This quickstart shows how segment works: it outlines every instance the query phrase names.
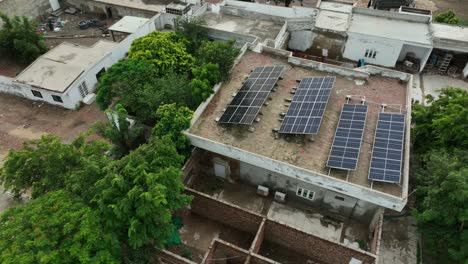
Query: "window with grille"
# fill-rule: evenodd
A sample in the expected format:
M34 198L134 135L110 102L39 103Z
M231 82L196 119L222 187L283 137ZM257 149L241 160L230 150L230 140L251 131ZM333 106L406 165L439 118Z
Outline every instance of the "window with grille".
M33 95L36 97L41 98L43 98L42 94L40 94L42 93L36 90L31 90Z
M313 200L315 192L314 192L310 190L299 187L298 186L296 193L297 196L310 200Z
M83 83L79 86L79 90L82 98L84 98L87 94L88 96L89 92L87 86L85 82L81 82Z
M56 102L63 103L63 101L61 97L56 95L52 95L53 100Z
M376 52L377 54L376 50L372 49L367 49L365 52L365 53L364 57L368 58L372 58L375 59L376 57Z

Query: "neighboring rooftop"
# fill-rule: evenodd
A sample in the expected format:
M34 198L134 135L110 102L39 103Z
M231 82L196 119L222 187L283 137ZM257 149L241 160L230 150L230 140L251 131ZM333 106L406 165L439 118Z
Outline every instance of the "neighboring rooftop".
M162 12L165 8L165 6L173 1L174 0L93 0L91 1L98 2L110 5L114 5L124 7L154 12Z
M417 22L401 19L398 17L403 17L403 14L376 10L374 15L370 15L357 13L353 13L349 27L348 33L356 33L391 39L401 40L410 43L415 43L427 45L432 45L431 37L428 23ZM386 14L386 16L381 16L377 14ZM390 17L394 16L394 18Z
M437 48L443 48L449 46L453 46L463 52L468 52L468 45L466 44L468 41L468 27L464 27L452 25L433 23L432 26L432 30L434 45Z
M250 35L258 37L262 40L269 39L275 39L283 26L269 21L248 19L242 17L224 14L222 13L206 12L202 17L206 22L208 27L215 29L231 32L242 34Z
M190 129L189 133L266 157L297 166L324 175L328 175L328 168L325 166L334 136L341 109L344 103L346 95L353 95L355 100L350 103L359 103L360 97L365 97L369 105L369 108L360 156L356 171L351 171L347 179L347 171L337 170L332 170L329 176L370 188L372 183L368 179L368 174L377 116L380 110L380 104L384 103L395 108L388 108L388 112L396 111L406 108L406 84L394 79L379 77L372 77L363 85L356 85L355 82L341 76L336 76L336 81L327 106L319 133L314 138L314 142L309 141L305 136L292 136L276 139L272 129L280 127L280 114L287 111L285 99L293 98L290 92L293 87L297 86L296 80L308 77L329 76L329 74L291 65L284 59L276 58L269 55L247 52L232 72L231 79L222 86L200 117ZM231 125L220 125L214 120L221 116L226 105L231 102L232 96L241 86L242 82L256 66L284 65L285 69L282 80L277 83L277 91L272 93L268 106L261 109L260 122L253 124L254 132L249 132L248 127ZM375 182L372 188L379 191L396 196L401 197L402 193L401 185Z
M323 0L320 4L320 10L325 10L337 12L350 14L352 11L353 5L351 4L340 3L334 2L323 2Z
M125 16L109 28L109 30L114 31L116 31L130 34L136 32L138 28L139 28L146 23L149 19L145 18L130 16Z
M346 32L346 31L348 27L350 14L348 13L343 13L335 11L333 11L321 10L317 18L316 22L315 27L331 31L340 32Z
M118 43L100 40L92 46L88 47L75 45L70 43L64 42L41 56L22 72L17 77L15 81L26 84L57 92L63 92L85 71L92 65L101 60L104 55L112 50Z

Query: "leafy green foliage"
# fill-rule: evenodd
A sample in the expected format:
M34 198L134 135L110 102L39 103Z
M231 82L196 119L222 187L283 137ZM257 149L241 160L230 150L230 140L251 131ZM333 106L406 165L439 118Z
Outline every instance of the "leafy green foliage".
M189 18L190 17L185 17L180 17L176 20L175 27L175 32L185 39L189 40L187 47L188 52L191 54L195 54L196 50L200 47L203 42L207 40L207 33L206 22L202 18L196 17Z
M0 181L4 186L5 190L9 190L17 197L31 188L33 198L43 195L48 192L65 188L74 193L86 199L93 194L93 185L99 178L103 176L102 167L106 164L108 160L104 153L109 149L108 145L101 141L85 142L84 136L79 137L71 144L62 144L61 139L55 136L49 135L37 140L25 142L21 150L10 150L5 160L5 163L0 172Z
M414 139L415 146L420 152L424 152L430 147L449 147L468 148L468 92L458 88L452 88L450 89L443 89L438 100L432 100L430 106L415 105L413 108L412 120L416 125L412 132Z
M201 46L197 52L197 60L200 65L207 64L207 63L218 64L221 76L221 80L225 80L229 77L229 73L233 65L235 60L239 53L239 49L234 47L235 41L220 42L216 42L204 41Z
M135 149L138 145L144 141L143 135L144 131L144 127L140 124L129 117L128 113L124 107L120 104L117 104L114 110L109 109L105 111L109 122L105 123L100 122L95 124L94 127L97 133L111 141L113 145L111 152L112 156L119 158L129 153L130 150Z
M412 133L416 153L416 157L420 157L420 162L415 165L417 184L416 190L417 200L417 209L412 211L418 222L418 226L423 235L427 250L438 263L464 263L468 257L468 233L465 227L465 223L468 218L468 134L468 93L458 88L442 89L440 98L436 100L430 99L430 106L414 105L413 110L413 129Z
M119 244L115 237L104 232L99 219L93 211L83 203L75 200L64 191L57 191L49 193L22 206L14 207L7 210L0 216L0 262L5 264L28 263L119 263Z
M121 97L126 95L130 91L135 90L140 90L144 89L145 85L156 77L157 70L154 65L145 61L129 60L122 60L111 66L101 77L97 86L96 104L103 110L107 109L112 102L114 97Z
M195 78L201 80L207 80L211 86L215 85L221 81L221 75L219 66L216 64L210 63L206 63L208 64L203 64L202 66L193 69L192 72Z
M468 231L463 225L468 219L468 150L455 150L450 153L443 149L434 149L424 156L424 161L425 166L417 171L417 177L418 187L417 192L419 203L418 209L413 213L418 221L418 225L420 230L423 234L427 246L427 250L437 259L438 263L463 263L468 257Z
M167 136L156 141L151 144L142 146L120 160L114 162L107 167L108 175L97 184L99 191L94 200L102 214L101 218L104 219L106 228L128 244L132 248L139 248L152 242L161 247L168 242L175 229L171 219L173 211L181 208L190 202L190 198L183 194L184 187L180 179L182 175L181 169L183 158L177 154L175 146Z
M29 63L33 61L42 54L46 52L48 49L42 36L36 33L36 24L28 19L27 17L20 17L16 16L12 18L0 12L0 18L4 23L3 27L0 31L0 56L11 56L17 59L23 63Z
M164 32L154 31L145 36L137 39L132 44L127 58L141 61L146 61L154 65L158 76L164 76L165 74L173 72L179 74L184 74L188 72L194 62L194 58L187 51L187 47L188 41L181 38L175 32Z
M190 143L188 138L181 132L189 128L191 120L193 116L193 112L186 107L179 107L175 104L167 104L158 108L157 113L158 122L153 129L152 136L157 139L162 138L166 136L170 138L172 142L174 142L176 149L187 157L190 151Z
M193 97L195 98L193 98L196 102L200 103L206 100L213 92L212 86L210 84L208 80L202 79L204 80L197 79L193 79L190 84L190 88L192 89Z
M461 21L460 20L452 10L448 10L448 11L440 13L435 17L435 21L440 23L451 24L457 24Z

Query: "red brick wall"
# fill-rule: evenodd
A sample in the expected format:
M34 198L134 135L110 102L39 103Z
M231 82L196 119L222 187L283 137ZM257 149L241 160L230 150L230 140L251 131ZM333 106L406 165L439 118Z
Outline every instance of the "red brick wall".
M274 261L269 259L255 254L251 254L250 261L250 263L248 264L275 264L278 263Z
M216 240L212 248L210 253L203 264L222 264L226 263L233 264L244 264L246 260L249 253L245 250L243 250L227 242L220 240Z
M195 262L188 260L171 252L164 250L160 250L156 249L156 254L161 263L176 264L196 264Z
M278 244L294 251L310 257L314 260L330 264L348 264L352 257L362 261L365 264L371 264L375 263L375 257L366 253L359 251L313 236L290 227L270 220L267 220L265 227L265 239L271 242Z
M264 235L266 219L263 219L261 224L258 230L255 238L252 244L251 251L254 253L258 253L261 247L262 243L264 239Z
M217 200L211 197L194 190L186 188L186 193L193 196L193 200L190 207L192 212L207 218L224 224L239 230L247 232L253 235L257 234L257 230L263 218L261 215L250 212L239 207L222 201Z

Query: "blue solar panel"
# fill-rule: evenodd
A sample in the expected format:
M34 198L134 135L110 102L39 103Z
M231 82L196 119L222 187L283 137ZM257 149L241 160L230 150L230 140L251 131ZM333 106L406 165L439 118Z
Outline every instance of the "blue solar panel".
M328 102L333 85L334 85L335 77L318 77L314 78L306 78L301 81L297 89L280 128L279 133L298 134L317 134L319 130L326 106Z
M218 123L252 124L266 100L281 74L284 68L283 66L268 66L266 67L257 67L250 75L232 101L227 107L220 119Z
M328 158L327 165L328 167L348 170L355 170L357 166L365 125L366 117L368 108L367 105L355 105L345 104L342 109L331 150Z
M386 182L397 183L401 182L401 176L403 152L404 140L405 116L397 113L380 113L378 119L371 161L368 178L371 180Z

